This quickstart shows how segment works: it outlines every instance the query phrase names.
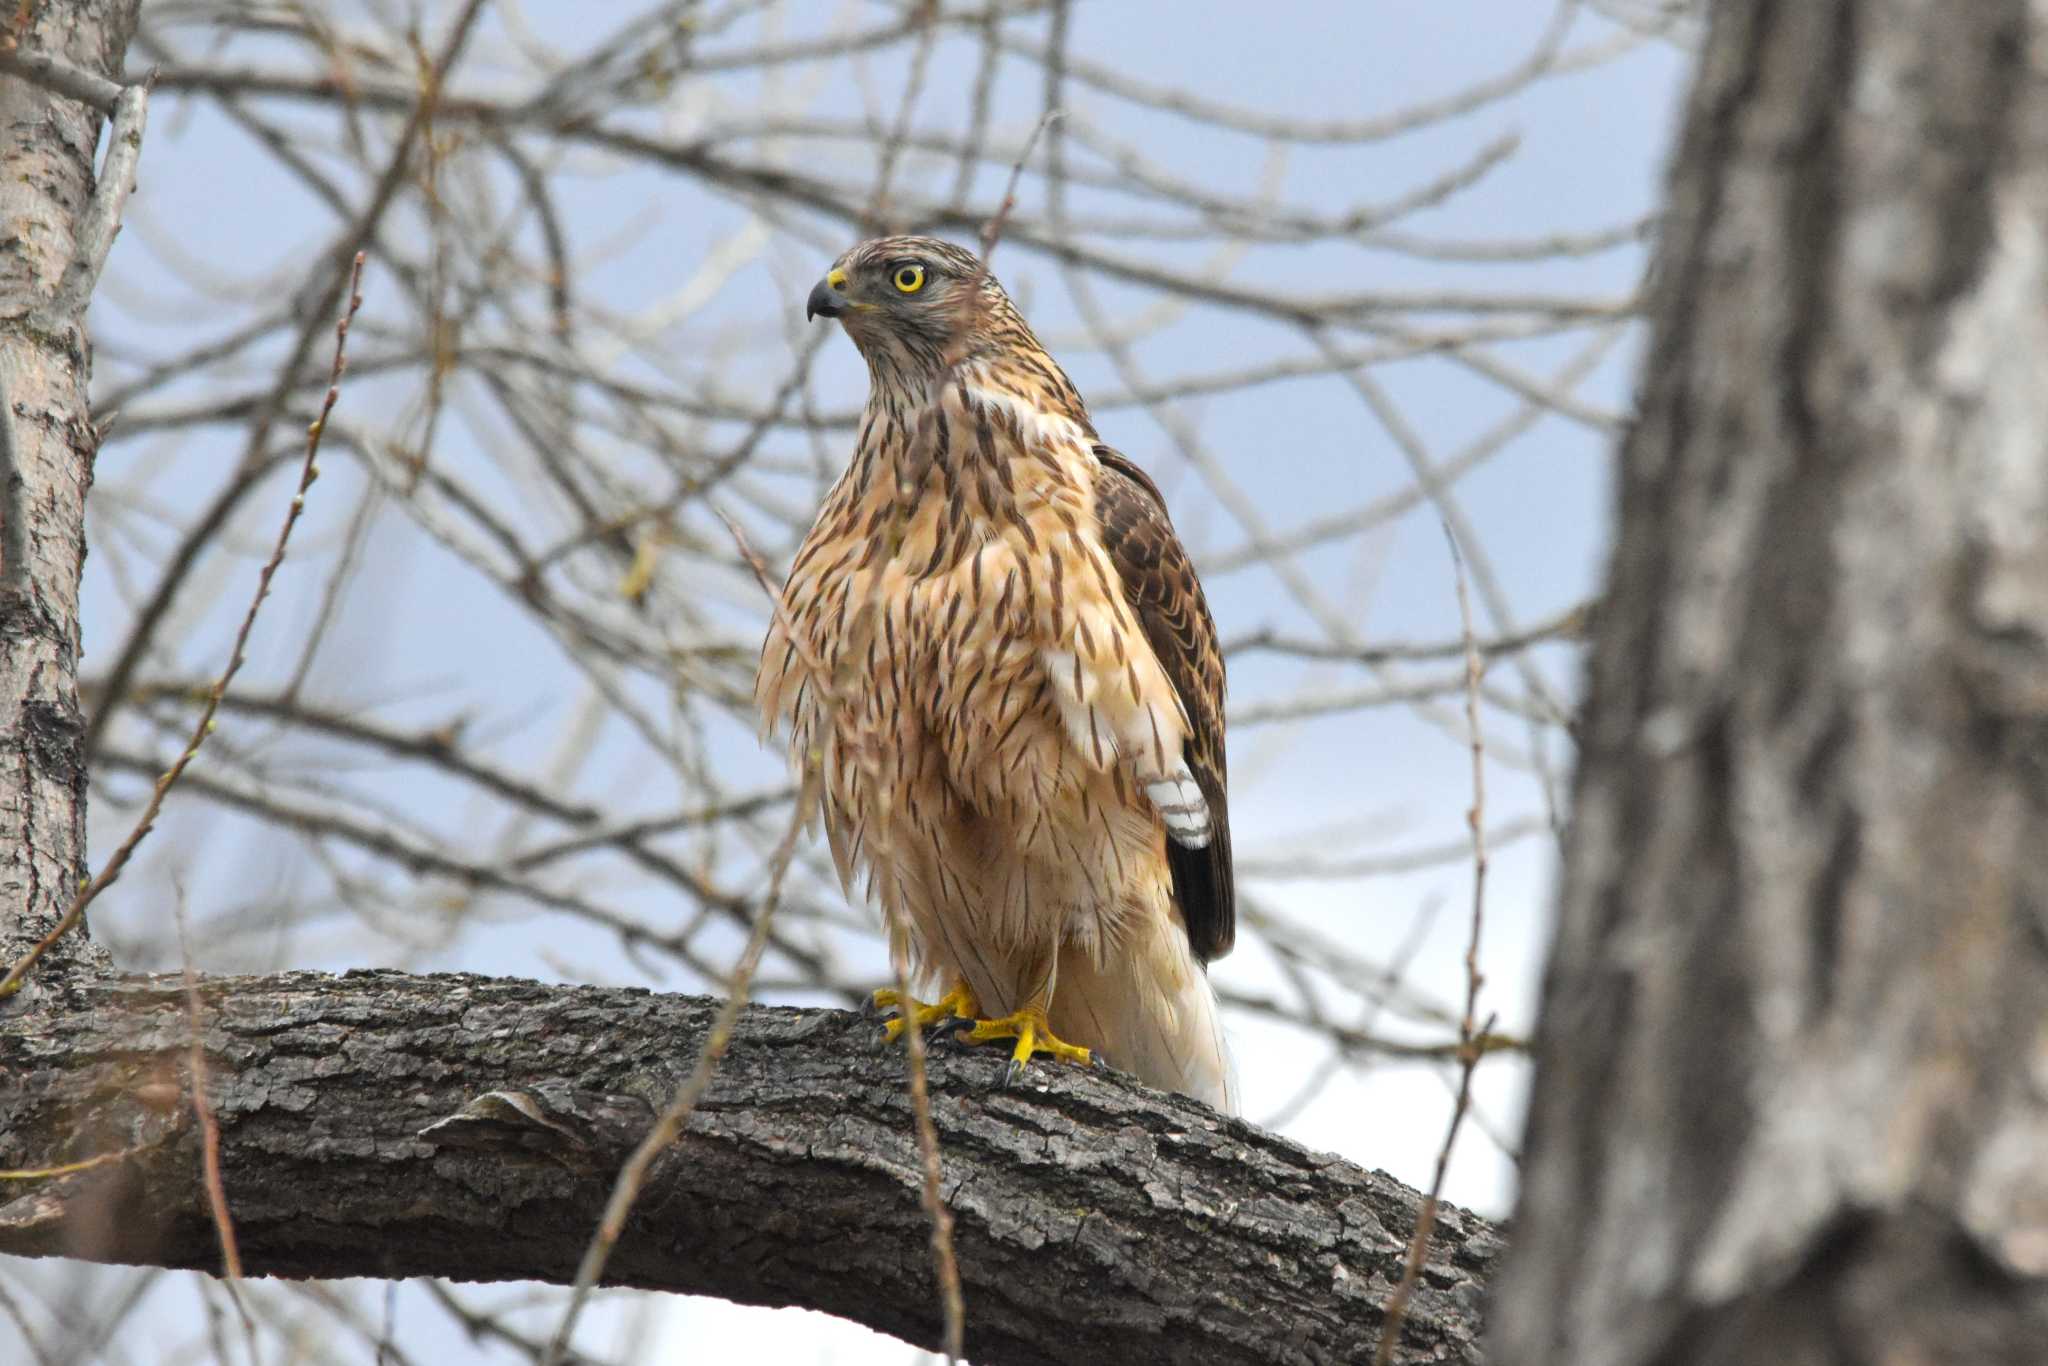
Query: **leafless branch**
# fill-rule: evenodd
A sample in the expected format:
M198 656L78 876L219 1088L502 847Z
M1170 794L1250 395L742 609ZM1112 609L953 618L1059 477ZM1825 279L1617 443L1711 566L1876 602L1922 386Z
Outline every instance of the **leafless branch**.
M1459 1080L1450 1121L1437 1157L1431 1186L1420 1211L1401 1279L1389 1301L1375 1357L1376 1366L1387 1366L1391 1362L1412 1297L1429 1249L1443 1183L1460 1128L1470 1106L1472 1078L1483 1051L1480 1041L1491 1036L1496 1017L1490 1015L1482 1027L1474 1021L1484 977L1479 964L1488 862L1485 829L1485 749L1479 702L1483 660L1474 634L1464 558L1456 533L1446 520L1443 528L1453 564L1461 625L1464 637L1467 682L1466 712L1471 758L1472 803L1467 815L1472 851L1472 895L1469 935L1465 956L1466 994L1459 1029Z
M223 1275L246 1337L251 1362L258 1360L254 1322L245 1303L242 1288L243 1269L221 1170L219 1127L207 1096L208 1077L203 1040L202 1011L197 976L191 962L182 889L175 908L187 1003L190 1038L187 1071L191 1107L201 1130L202 1181L207 1194L208 1211L217 1235Z
M785 878L793 860L808 803L800 798L783 838L771 860L767 888L755 913L755 926L732 973L726 997L699 1052L695 1065L622 1166L605 1206L604 1215L579 1264L568 1304L543 1358L543 1366L560 1366L578 1319L621 1235L654 1161L673 1144L706 1091L729 1044L765 948Z

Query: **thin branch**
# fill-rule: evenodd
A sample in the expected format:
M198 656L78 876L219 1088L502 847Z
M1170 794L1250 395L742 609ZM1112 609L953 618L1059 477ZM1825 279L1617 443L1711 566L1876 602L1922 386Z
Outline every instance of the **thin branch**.
M1016 194L1025 167L1037 143L1051 125L1064 116L1059 108L1048 108L1036 123L1011 168L1004 195L996 210L982 227L979 237L979 250L983 273L987 271L993 254L1017 202Z
M560 1366L581 1313L625 1227L626 1221L656 1158L677 1139L709 1085L727 1049L748 998L750 985L768 941L768 934L803 827L807 803L800 799L772 858L766 891L755 913L754 928L731 975L730 986L692 1070L624 1164L610 1193L600 1225L585 1250L560 1324L542 1359L542 1366Z
M0 1283L0 1308L14 1324L23 1342L33 1354L37 1366L51 1366L53 1359L19 1305L4 1283Z
M208 1073L205 1057L198 978L191 959L182 886L174 907L186 995L190 1040L187 1062L191 1107L201 1129L202 1182L207 1195L208 1210L217 1235L227 1290L246 1334L250 1362L260 1361L255 1339L255 1325L242 1293L243 1268L225 1190L221 1164L219 1126L208 1099Z
M937 33L938 0L920 0L915 17L918 34L894 125L883 139L873 195L870 204L868 228L872 236L889 232L889 192L892 179L910 130L910 121L925 84L929 64Z
M1472 841L1473 883L1470 931L1465 959L1467 989L1460 1034L1467 1039L1474 1037L1475 1013L1484 978L1478 962L1484 921L1484 899L1489 862L1485 814L1485 741L1480 712L1480 698L1485 664L1476 643L1464 559L1457 537L1446 522L1445 530L1454 566L1456 593L1464 641L1467 684L1465 710L1469 739L1473 801L1467 815Z
M1469 939L1465 956L1466 994L1459 1032L1459 1082L1446 1134L1436 1160L1432 1182L1417 1220L1402 1278L1389 1301L1375 1358L1375 1366L1389 1366L1429 1248L1444 1179L1460 1128L1469 1109L1472 1078L1484 1051L1479 1041L1491 1037L1497 1016L1489 1016L1482 1028L1475 1023L1475 1011L1484 979L1478 962L1484 919L1484 897L1488 862L1485 829L1484 740L1480 722L1480 692L1484 664L1476 642L1463 554L1449 520L1442 523L1452 558L1462 634L1466 645L1466 712L1471 760L1473 802L1467 813L1472 844L1473 884Z
M1371 665L1394 662L1427 662L1461 658L1474 647L1485 658L1521 651L1546 641L1579 639L1586 636L1596 601L1588 598L1547 619L1524 628L1477 641L1457 640L1352 645L1333 641L1284 636L1268 626L1227 641L1223 648L1227 656L1242 652L1262 651L1315 660L1350 662Z
M936 1129L930 1111L923 1029L906 1017L904 1028L908 1081L923 1170L922 1198L930 1225L930 1239L945 1325L943 1348L949 1366L965 1353L965 1305L953 1242L953 1217L943 1198L943 1177ZM954 345L937 381L928 386L926 404L916 418L910 454L898 476L897 525L889 534L899 538L933 459L943 407L938 397L966 358L965 342ZM960 290L967 309L983 308L982 284L989 272L989 263L1015 201L1015 190L1024 166L1044 127L1057 115L1050 110L1040 120L1013 167L1005 198L981 230L978 269ZM914 999L908 962L897 947L909 940L896 897L885 895L881 899L897 995L905 1006ZM748 551L736 524L726 520L771 600L780 605L757 558ZM877 864L886 867L893 825L885 808L876 824L883 844ZM898 139L905 128L915 84L905 98ZM833 674L813 667L813 676L822 681ZM913 83L922 76L922 61L913 66ZM961 328L963 339L973 330Z
M581 1312L625 1226L625 1222L656 1157L676 1140L712 1079L728 1045L769 938L769 930L812 803L817 797L815 771L807 766L803 786L794 803L784 835L771 857L766 892L755 911L751 933L730 978L727 994L691 1072L623 1166L609 1197L604 1216L581 1260L569 1304L543 1359L543 1366L559 1366ZM758 559L754 557L736 523L724 520L772 601L776 601Z
M87 1158L45 1167L0 1170L0 1181L40 1181L87 1172L101 1167L126 1161L153 1145L140 1144L116 1151L97 1154Z
M1468 1048L1461 1059L1459 1084L1444 1142L1438 1154L1430 1188L1419 1212L1403 1273L1387 1306L1374 1362L1376 1366L1391 1366L1400 1334L1417 1288L1438 1217L1442 1187L1460 1128L1470 1108L1470 1087L1479 1053ZM1496 1017L1490 1015L1479 1035L1491 1035Z

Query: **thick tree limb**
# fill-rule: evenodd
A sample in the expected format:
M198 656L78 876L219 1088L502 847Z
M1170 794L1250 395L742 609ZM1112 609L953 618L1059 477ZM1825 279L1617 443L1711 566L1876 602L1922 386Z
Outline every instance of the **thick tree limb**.
M557 988L526 981L375 973L207 979L204 1035L229 1197L250 1274L570 1281L618 1166L696 1052L717 1002L627 989ZM1326 1362L1368 1355L1420 1201L1406 1186L1100 1069L1035 1068L1029 1086L998 1090L999 1055L940 1042L931 1052L931 1082L968 1306L968 1351L977 1362ZM610 1282L828 1310L922 1344L938 1336L915 1147L897 1053L875 1047L876 1023L839 1011L749 1008L718 1076L676 1148L656 1165L609 1267ZM33 1185L0 1207L0 1252L216 1269L184 1082L189 1026L180 978L80 975L0 1016L0 1167L42 1168L133 1148L127 1159ZM1485 1221L1445 1205L1397 1360L1477 1361L1479 1289L1501 1243Z

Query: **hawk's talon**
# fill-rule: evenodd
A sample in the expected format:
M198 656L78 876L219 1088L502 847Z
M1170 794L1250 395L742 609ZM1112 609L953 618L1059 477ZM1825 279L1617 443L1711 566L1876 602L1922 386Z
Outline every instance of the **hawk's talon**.
M906 1018L923 1027L940 1021L940 1028L957 1028L959 1022L970 1022L975 1019L978 1008L970 988L961 980L936 1002L925 1003L891 988L878 989L872 994L871 1003L875 1009L897 1009L897 1016L888 1020L884 1027L884 1040L893 1043L902 1037Z
M1052 1034L1043 1007L1029 1005L1005 1018L977 1020L966 1036L968 1042L978 1043L1008 1039L1017 1040L1009 1064L1005 1070L1003 1084L1008 1087L1021 1080L1026 1066L1034 1054L1046 1054L1058 1060L1085 1066L1092 1062L1092 1055L1089 1049L1067 1043Z

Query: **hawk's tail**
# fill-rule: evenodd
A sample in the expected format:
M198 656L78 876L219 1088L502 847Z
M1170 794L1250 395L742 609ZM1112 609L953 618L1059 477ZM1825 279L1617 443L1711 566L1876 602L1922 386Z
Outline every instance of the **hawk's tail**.
M1151 922L1156 928L1124 946L1099 968L1085 949L1070 945L1061 952L1049 1022L1057 1036L1098 1049L1105 1062L1132 1073L1148 1085L1193 1096L1230 1115L1238 1113L1237 1082L1222 1030L1216 998L1204 967L1195 957L1178 922L1161 918Z

